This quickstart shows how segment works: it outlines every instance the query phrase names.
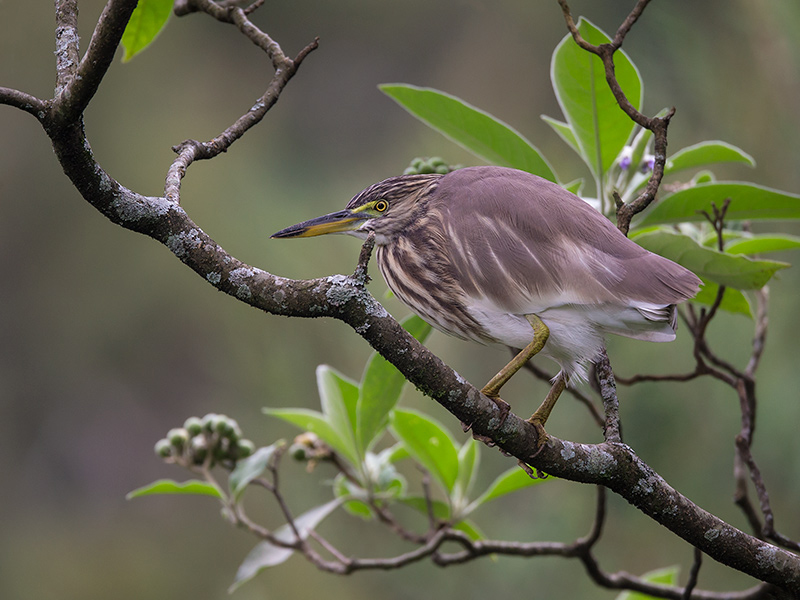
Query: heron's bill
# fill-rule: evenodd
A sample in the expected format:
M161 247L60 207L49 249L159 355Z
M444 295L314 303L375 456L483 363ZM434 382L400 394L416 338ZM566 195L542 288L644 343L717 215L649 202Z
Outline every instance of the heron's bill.
M364 215L355 214L348 210L344 210L321 216L289 227L279 231L269 237L274 238L310 237L334 233L346 233L356 230L366 220Z

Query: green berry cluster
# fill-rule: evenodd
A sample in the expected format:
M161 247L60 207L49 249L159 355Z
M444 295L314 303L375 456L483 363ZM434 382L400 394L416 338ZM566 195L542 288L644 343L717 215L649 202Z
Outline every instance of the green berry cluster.
M189 417L181 428L172 428L163 439L159 440L155 446L156 454L167 461L187 465L196 465L207 464L211 466L217 463L231 463L251 455L256 449L252 441L242 438L241 429L235 420L220 414L210 413L202 417Z
M441 157L437 157L423 158L419 157L412 160L408 168L404 170L403 174L446 174L450 172L463 167L462 165L449 166Z

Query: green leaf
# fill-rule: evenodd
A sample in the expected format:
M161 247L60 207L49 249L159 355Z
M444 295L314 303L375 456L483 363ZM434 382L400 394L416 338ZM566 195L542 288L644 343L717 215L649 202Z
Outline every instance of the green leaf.
M555 182L556 178L550 166L537 149L517 131L493 116L451 95L432 89L403 84L383 84L378 88L394 100L410 113L470 152L492 164L524 170Z
M450 522L452 527L465 533L474 541L486 539L484 535L472 521L462 519L451 522L450 508L447 503L439 500L431 500L430 503L435 518L441 521ZM425 515L428 515L428 500L422 496L408 496L410 497L399 498L398 502L406 505Z
M385 456L386 460L390 462L396 462L404 459L410 456L405 446L401 443L397 443L391 447L381 451L380 455Z
M449 432L436 420L419 412L408 409L396 409L392 412L391 423L392 429L398 440L402 441L411 455L440 482L448 493L453 491L458 471L458 453L455 442Z
M754 255L800 248L800 237L786 234L765 234L761 235L754 235L747 237L742 237L726 245L725 252L732 254L741 254Z
M392 448L388 448L377 454L369 452L365 455L364 464L370 481L381 494L389 493L394 496L404 492L406 485L405 479L398 471L392 461L394 452Z
M473 541L478 541L486 539L486 537L476 524L469 520L461 520L453 525L453 529L461 531L467 535Z
M571 148L578 154L581 155L581 152L575 134L569 124L545 115L541 115L541 117L559 136Z
M362 455L370 448L387 426L389 414L399 399L406 381L403 375L390 363L377 353L373 353L362 377L356 411L356 427L358 447ZM432 328L415 314L402 321L403 327L420 342L424 342Z
M151 43L164 27L170 14L174 0L139 0L137 6L134 10L123 34L121 41L125 51L124 53L123 62L127 62Z
M696 185L665 196L648 211L642 220L637 223L637 227L644 227L656 224L664 224L706 220L700 211L713 215L712 202L720 209L727 198L731 200L725 216L726 221L747 220L755 220L800 219L800 195L793 194L745 182L709 182Z
M580 48L574 41L571 35L566 35L554 51L551 64L551 77L556 96L568 124L575 137L581 155L596 178L600 178L611 166L630 138L635 125L620 108L605 80L605 72L600 58ZM618 82L633 106L641 110L643 87L637 69L623 51L615 53L615 71ZM596 45L610 42L607 35L587 20L580 18L578 28L584 39Z
M281 443L276 443L269 446L259 448L250 456L244 459L237 461L236 465L229 477L229 487L234 499L238 500L249 483L261 475L267 467L270 460L278 448L284 445Z
M643 575L642 579L648 582L656 584L660 584L673 587L678 585L678 578L680 567L677 565L651 571ZM618 595L616 600L657 600L657 597L639 592L631 591L625 591Z
M365 502L366 494L364 490L352 482L348 480L343 473L339 473L334 480L333 487L335 496L345 500L342 506L348 513L369 521L372 517L372 510L369 505Z
M400 324L416 339L421 343L424 343L432 331L432 326L423 320L423 319L416 315L410 315L402 320Z
M720 309L736 314L742 314L752 318L752 310L749 302L746 296L740 291L731 287L727 287L724 292L722 300L719 306ZM703 280L704 285L692 301L710 306L714 304L719 288L717 284L707 280Z
M638 170L642 164L646 153L653 137L652 131L640 127L631 144L631 169ZM661 116L668 111L663 110L658 114ZM649 175L647 177L649 180Z
M358 385L328 365L319 365L316 371L317 384L320 397L322 412L326 420L352 452L354 456L360 456L356 447L355 430L356 414L358 398Z
M740 239L744 236L748 236L749 234L741 229L732 229L724 228L722 232L723 241L725 248L731 242ZM703 235L700 241L701 245L717 249L719 242L719 235L716 231L710 230ZM663 229L659 226L655 226L650 229L655 230Z
M345 376L333 369L334 378L338 386L345 409L348 416L349 428L355 439L355 435L357 424L357 405L360 392L359 384L350 378Z
M198 480L190 480L183 482L177 482L173 480L161 479L133 491L126 495L126 500L149 495L168 494L179 494L202 495L213 496L222 500L223 496L217 487L209 483Z
M407 497L398 498L398 502L412 508L425 515L429 513L428 500L423 496L405 496ZM448 504L440 500L431 499L430 504L434 517L442 521L450 521L450 508Z
M287 560L293 553L292 549L274 545L267 541L264 541L255 546L245 559L238 569L234 582L229 588L229 592L235 591L239 586L253 578L263 569L281 564ZM340 505L341 499L335 499L323 505L313 508L294 520L294 524L301 539L306 539L311 531L335 509ZM274 533L275 538L286 543L292 543L296 541L296 537L291 527L287 524L277 529Z
M720 141L705 141L682 149L675 153L672 157L668 159L665 168L665 175L686 169L700 167L711 164L727 162L738 162L747 164L755 167L755 161L751 156L736 146Z
M281 419L294 425L302 430L314 433L325 442L334 450L353 464L359 464L359 459L351 440L342 437L336 429L328 422L323 414L309 409L281 409L265 408L261 410L267 415Z
M787 263L774 261L752 260L745 257L722 253L700 245L690 237L664 230L657 230L632 236L637 243L646 249L674 261L692 271L700 277L728 287L739 289L760 289L778 270L791 266Z
M561 186L565 189L576 195L580 196L585 182L582 177L572 181L564 184Z
M475 439L469 438L464 443L458 451L458 473L454 489L455 491L454 495L464 498L471 490L480 460L479 445Z
M533 479L521 467L513 467L500 475L493 481L483 494L473 502L472 510L490 501L513 492L551 480L553 477Z

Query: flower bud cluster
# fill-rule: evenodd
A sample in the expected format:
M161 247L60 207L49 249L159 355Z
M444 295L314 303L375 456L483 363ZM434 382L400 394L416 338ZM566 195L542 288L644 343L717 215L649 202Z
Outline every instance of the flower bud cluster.
M251 455L255 449L253 442L242 437L241 429L236 421L224 415L209 413L202 417L189 417L182 427L170 429L165 438L158 441L155 446L156 454L167 461L190 465L208 464L210 467L217 463L233 462Z

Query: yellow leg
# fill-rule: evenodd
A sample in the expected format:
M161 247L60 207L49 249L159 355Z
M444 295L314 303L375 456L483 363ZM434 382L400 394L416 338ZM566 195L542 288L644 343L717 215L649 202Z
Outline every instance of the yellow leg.
M540 406L528 420L530 422L541 425L543 427L558 399L566 386L567 380L566 376L561 372L557 377L546 397Z
M506 404L500 399L499 392L503 385L529 360L543 348L549 336L549 330L537 315L526 315L527 320L531 323L534 331L534 336L533 341L529 344L520 352L485 385L481 392L503 408L500 403Z

